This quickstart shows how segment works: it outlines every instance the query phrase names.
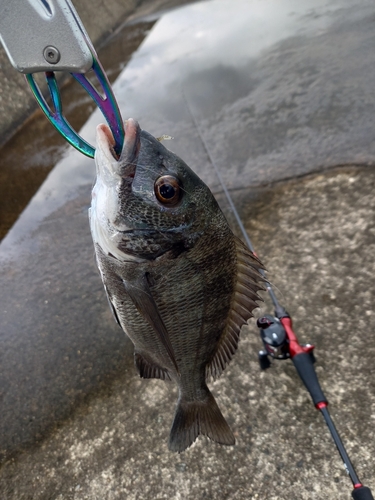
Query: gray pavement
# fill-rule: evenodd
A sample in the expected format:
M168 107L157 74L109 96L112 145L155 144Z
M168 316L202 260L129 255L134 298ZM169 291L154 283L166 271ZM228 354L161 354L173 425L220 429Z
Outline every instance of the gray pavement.
M119 365L117 376L106 380L106 387L82 403L69 418L33 449L4 465L0 471L0 497L8 499L182 499L212 498L221 499L350 499L350 484L321 416L314 408L290 361L274 363L268 372L260 372L256 353L261 346L253 320L243 331L239 351L223 376L211 386L236 436L237 444L232 448L221 447L201 437L190 450L178 455L167 451L167 440L176 398L176 388L160 381L142 381L136 376L129 345L115 329L101 292L98 277L93 292L85 300L80 289L71 292L83 303L90 303L90 311L82 310L81 329L77 320L78 302L70 297L69 318L65 317L66 327L60 331L60 320L51 327L40 325L40 338L49 339L36 346L43 360L48 359L49 370L41 377L41 367L30 373L29 391L33 390L32 398L37 399L41 378L46 385L44 406L49 399L48 377L53 378L56 394L64 384L70 388L75 379L82 381L100 367L110 373L108 365ZM375 326L373 278L375 241L374 210L375 173L372 169L352 167L279 184L253 191L235 191L234 197L255 245L265 262L282 301L295 319L295 327L301 339L316 344L317 372L330 403L331 411L362 481L374 489L375 444L374 433L375 403L374 362L375 348L370 335ZM68 298L58 279L50 303L63 303ZM52 356L59 343L66 343L60 359ZM84 219L78 205L69 215ZM82 279L91 285L95 280L85 272ZM81 271L73 265L66 279ZM81 236L89 242L89 236L82 223ZM89 331L92 341L82 339L83 331ZM70 232L62 227L63 245ZM76 324L76 339L72 339L72 324ZM23 418L29 413L25 404ZM261 311L272 311L269 305ZM100 322L104 327L100 338Z
M375 12L373 4L363 0L353 8L349 2L251 2L237 0L235 11L219 0L185 7L162 17L114 85L125 118L131 115L156 136L168 133L176 138L166 145L180 154L212 188L232 221L202 141L202 136L232 192L236 205L284 305L293 316L300 339L317 345L317 372L329 400L333 416L363 482L375 490L373 421L375 417L374 348L370 335L374 328L374 153L373 40L370 21ZM162 382L140 380L134 371L131 345L112 319L95 266L86 213L94 174L93 162L72 151L57 165L0 246L0 353L1 420L0 443L3 464L0 470L0 498L10 499L178 499L182 498L253 499L349 499L351 486L321 416L315 410L290 361L275 363L268 372L259 372L256 353L261 347L253 320L243 331L239 351L221 379L211 385L238 442L234 448L225 448L201 438L190 450L178 456L169 452L166 443L176 398L175 388ZM99 116L96 112L82 130L91 143ZM271 311L270 305L264 305L259 313Z

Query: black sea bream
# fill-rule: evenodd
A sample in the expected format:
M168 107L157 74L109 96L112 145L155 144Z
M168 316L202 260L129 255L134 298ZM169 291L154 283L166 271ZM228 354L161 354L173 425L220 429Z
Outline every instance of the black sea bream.
M109 128L105 125L98 125L96 154L97 178L92 194L90 222L99 270L115 318L134 344L135 365L141 377L173 380L178 384L179 394L175 416L170 435L169 449L179 452L185 450L202 434L221 444L234 445L235 439L206 383L208 376L218 377L231 359L237 348L241 326L249 319L259 297L256 293L263 288L259 261L232 232L210 190L184 162L148 133L140 129L138 123L130 119L126 122L125 141L121 157L117 159L113 149L114 141Z

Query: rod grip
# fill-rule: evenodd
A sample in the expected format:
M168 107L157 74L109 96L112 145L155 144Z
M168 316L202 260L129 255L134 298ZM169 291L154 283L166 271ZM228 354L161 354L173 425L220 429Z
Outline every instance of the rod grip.
M374 500L374 498L371 491L368 487L364 486L361 486L361 487L354 489L352 493L352 496L354 500Z
M309 353L300 353L294 356L292 360L297 371L300 377L305 385L311 396L315 406L319 403L323 402L328 403L321 388L316 374L312 359Z

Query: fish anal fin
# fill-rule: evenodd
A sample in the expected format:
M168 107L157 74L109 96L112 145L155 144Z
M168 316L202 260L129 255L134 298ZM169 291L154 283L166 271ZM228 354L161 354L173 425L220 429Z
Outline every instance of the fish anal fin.
M171 380L168 370L157 365L149 361L139 353L135 351L134 355L134 359L135 365L138 371L141 378L155 378L163 380Z
M183 397L179 399L169 438L169 450L180 453L193 444L199 435L204 435L216 442L223 445L235 445L235 439L213 396L206 385L205 388L206 396L203 400L197 401L184 401Z
M238 347L240 332L242 325L246 324L248 319L252 317L252 312L258 305L256 301L264 300L259 296L257 292L265 289L263 283L265 280L259 270L264 268L259 260L240 240L236 239L236 243L237 273L229 312L225 326L217 345L216 351L211 361L207 366L207 375L211 375L214 379L218 378L232 358Z

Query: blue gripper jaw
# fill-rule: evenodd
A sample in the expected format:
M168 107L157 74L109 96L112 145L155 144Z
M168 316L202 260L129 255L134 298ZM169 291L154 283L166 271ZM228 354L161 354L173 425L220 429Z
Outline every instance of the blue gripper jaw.
M88 143L72 128L63 115L62 105L60 93L54 72L50 71L45 73L47 83L52 101L53 108L52 110L44 98L34 78L32 73L24 75L38 103L48 119L56 129L72 146L85 155L94 159L95 152L95 148ZM106 74L95 53L93 53L93 62L92 69L95 73L98 80L103 91L103 98L97 91L83 73L71 73L74 78L78 81L91 97L102 112L112 132L115 142L115 152L119 157L122 150L125 134L123 122L119 108Z

